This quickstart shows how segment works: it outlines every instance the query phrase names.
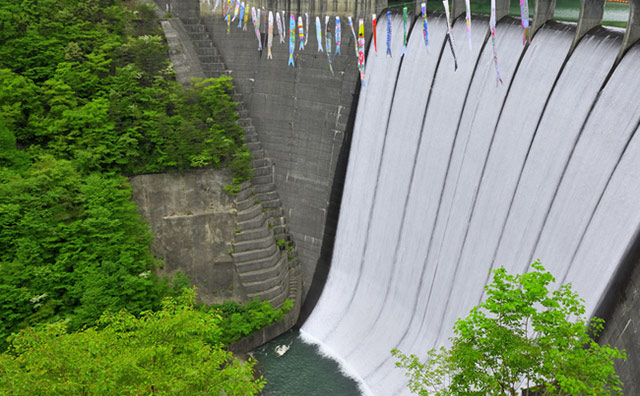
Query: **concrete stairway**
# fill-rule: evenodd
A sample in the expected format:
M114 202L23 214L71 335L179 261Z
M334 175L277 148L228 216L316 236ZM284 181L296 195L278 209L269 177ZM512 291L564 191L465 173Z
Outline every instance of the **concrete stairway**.
M295 250L295 245L289 233L281 201L274 182L274 162L266 157L258 136L243 100L242 94L235 91L231 95L233 101L237 103L238 123L244 130L245 141L252 156L251 165L254 171L252 179L242 184L240 190L235 197L236 217L237 222L232 255L237 272L249 298L259 297L270 301L275 308L281 306L285 299L298 300L300 291L298 261ZM207 77L217 77L231 73L227 69L204 25L198 19L181 19L193 43Z
M205 26L201 24L199 19L187 19L183 18L182 20L184 27L188 34L200 60L202 68L206 76L212 78L216 78L226 74L230 74L221 58L217 49L214 45L212 38L206 30Z

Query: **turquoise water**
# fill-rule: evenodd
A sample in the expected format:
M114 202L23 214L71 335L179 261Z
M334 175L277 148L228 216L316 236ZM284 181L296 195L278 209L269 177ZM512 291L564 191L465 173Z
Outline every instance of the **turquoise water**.
M361 396L356 381L343 375L336 361L323 357L318 351L317 346L308 344L302 341L297 330L292 330L254 351L254 356L258 361L258 369L267 380L267 384L263 392L263 396ZM280 345L290 345L290 349L282 356L278 356L275 352L275 348Z

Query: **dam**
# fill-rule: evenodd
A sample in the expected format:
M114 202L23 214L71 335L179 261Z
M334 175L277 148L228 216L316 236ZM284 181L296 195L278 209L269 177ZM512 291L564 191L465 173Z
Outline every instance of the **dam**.
M454 6L453 34L456 44L458 70L446 41L447 21L438 13L429 14L429 48L425 48L420 20L412 15L406 55L402 54L402 15L392 14L391 58L384 55L385 23L377 23L378 53L369 46L364 86L360 87L349 33L343 30L343 57L335 60L335 77L328 74L325 54L318 55L313 38L294 69L286 69L286 48L274 45L274 63L257 55L255 33L234 31L227 37L219 15L186 15L183 19L191 31L209 34L247 103L266 153L274 159L275 178L301 259L309 309L301 331L361 381L363 393L375 395L408 395L404 373L396 368L389 352L394 346L406 353L424 354L428 349L447 344L454 322L481 301L491 270L503 266L514 273L525 273L536 258L556 277L557 285L570 282L584 299L588 313L606 317L615 333L603 335L606 341L629 351L629 359L620 371L628 395L637 390L634 335L637 331L636 314L615 307L628 304L637 313L636 285L640 223L640 107L636 95L640 86L637 70L640 63L638 4L631 1L629 25L626 30L599 27L605 2L583 1L579 23L554 22L552 4L540 0L536 5L531 44L523 45L520 21L507 16L508 3L501 2L501 18L497 25L497 53L503 84L497 83L487 17L474 14L470 47L459 1ZM365 10L382 14L383 5L369 2ZM305 12L301 5L287 3L286 10ZM327 269L326 282L316 275ZM318 12L340 13L341 7Z

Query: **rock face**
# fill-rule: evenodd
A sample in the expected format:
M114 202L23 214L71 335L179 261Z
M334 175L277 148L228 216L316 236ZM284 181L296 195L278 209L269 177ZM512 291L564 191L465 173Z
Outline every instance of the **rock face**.
M162 273L172 275L179 269L183 271L199 289L198 295L204 303L214 303L230 299L241 301L245 300L246 296L229 253L236 226L233 198L222 189L232 179L226 170L194 170L184 174L170 173L134 176L130 181L134 191L133 199L138 204L142 216L148 223L154 235L152 250L156 256L163 258L165 263Z

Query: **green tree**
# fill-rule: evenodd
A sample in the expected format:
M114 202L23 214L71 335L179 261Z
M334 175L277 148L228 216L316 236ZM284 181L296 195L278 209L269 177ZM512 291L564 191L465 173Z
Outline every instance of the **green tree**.
M165 298L161 310L136 316L124 310L117 313L105 313L99 321L100 328L89 328L69 334L63 322L48 324L26 329L11 336L11 348L0 356L0 394L75 395L136 395L147 394L170 395L209 395L246 396L259 394L265 383L262 377L254 379L254 359L242 363L220 344L220 316L215 313L208 313L193 309L195 291L185 288L181 298Z
M485 287L487 298L483 303L471 310L469 316L456 322L450 348L431 349L423 363L416 355L407 356L395 348L392 353L398 360L396 366L406 369L411 392L422 395L504 395L515 396L522 390L525 395L600 395L621 394L621 383L614 370L613 359L626 359L625 352L606 345L600 345L592 339L602 331L604 320L596 318L586 321L584 303L568 284L550 293L549 287L556 279L536 260L531 272L521 275L509 275L503 267L494 271L493 281Z

